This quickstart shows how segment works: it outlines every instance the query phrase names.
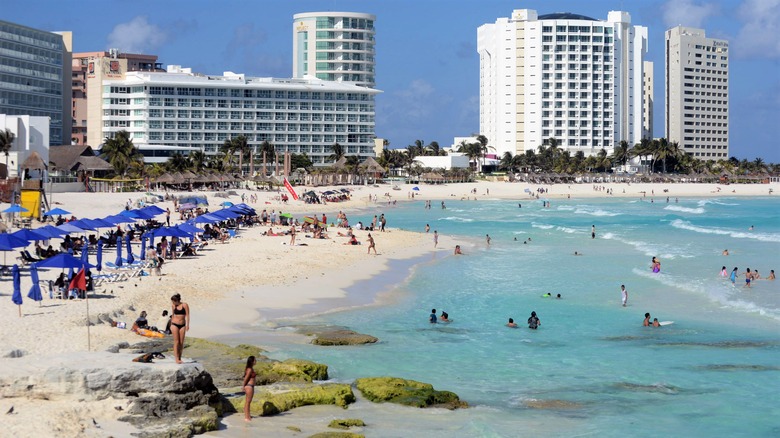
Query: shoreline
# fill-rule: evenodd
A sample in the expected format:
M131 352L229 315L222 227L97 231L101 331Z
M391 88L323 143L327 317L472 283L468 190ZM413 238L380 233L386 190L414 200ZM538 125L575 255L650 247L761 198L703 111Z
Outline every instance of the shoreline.
M455 240L452 236L441 235L438 252L433 250L431 236L419 230L405 231L393 225L394 202L432 201L438 209L438 202L469 197L477 201L514 200L524 202L566 198L635 198L645 191L648 198L663 202L661 197L698 198L767 197L769 188L780 188L778 184L733 184L729 186L710 184L651 183L641 184L607 183L598 185L616 191L614 195L592 189L594 184L537 185L551 190L535 199L523 189L535 190L537 186L525 183L479 182L435 186L422 185L419 192L412 192L413 185L404 185L402 190L393 192L390 185L354 187L352 200L341 203L315 204L294 203L287 205L273 199L275 192L236 190L259 195L259 202L251 205L259 212L264 208L293 213L297 216L326 213L332 219L338 211L346 212L351 222L383 212L388 218L388 232L375 234L380 256L366 255L367 246L342 246L344 238L332 236L329 240L300 239L306 246L287 247L288 237L266 237L261 235L266 227L245 228L239 233L242 237L226 244L210 243L199 257L178 260L163 266L163 276L138 277L121 283L109 283L89 297L90 320L95 321L98 315L108 315L131 324L141 310L146 310L153 326L163 309L169 309L169 296L178 292L193 309L193 327L188 335L208 339L227 338L248 326L375 305L394 299L394 279L408 279L433 251L434 262L449 256ZM17 318L17 306L10 301L10 277L1 278L0 309L7 317L0 320L0 329L15 335L0 339L0 354L21 349L27 356L46 357L87 351L85 323L87 318L84 300L62 301L49 299L46 289L41 306L25 297L30 286L29 272L22 272L23 318ZM143 193L70 193L54 195L54 204L73 212L78 217L101 217L119 212L129 197L134 200L144 197ZM119 342L137 343L146 339L129 332L98 323L90 328L92 351L100 351ZM23 406L52 414L70 402L65 398L57 401L26 401ZM479 240L464 239L458 242L469 252L476 251ZM224 199L212 196L213 192L195 192L207 195L214 211ZM41 280L53 279L61 270L40 271ZM26 426L10 416L14 429L25 432ZM378 282L378 289L363 297L361 291ZM11 401L0 399L0 409L8 409ZM365 241L367 231L356 231L359 241ZM173 202L158 203L163 208L173 208ZM376 203L366 200L375 194L380 200ZM14 262L12 251L8 256L10 265ZM113 260L110 251L103 260ZM478 194L469 193L475 187Z

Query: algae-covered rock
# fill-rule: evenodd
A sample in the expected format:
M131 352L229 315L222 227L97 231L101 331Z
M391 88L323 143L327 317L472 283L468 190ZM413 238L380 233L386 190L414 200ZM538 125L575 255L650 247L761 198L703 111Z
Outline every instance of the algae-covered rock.
M293 426L287 426L286 429L296 432L302 432L302 431L299 427Z
M373 377L357 379L355 385L367 399L374 402L388 402L417 407L443 407L449 409L463 408L468 406L466 402L461 401L455 393L448 391L436 391L431 384L393 377Z
M322 432L310 436L309 438L365 438L365 435L355 433L347 432Z
M275 415L301 406L314 405L336 405L345 408L356 400L350 385L344 384L325 384L321 385L307 384L291 386L268 388L258 387L252 401L250 411L253 415L266 416ZM241 396L229 399L234 408L238 413L244 410L245 397Z
M312 344L324 346L362 345L363 344L376 343L378 338L368 335L355 332L351 330L332 330L315 333L316 338L311 341Z
M365 423L359 419L335 419L329 423L328 427L332 428L341 429L348 429L351 427L364 427Z

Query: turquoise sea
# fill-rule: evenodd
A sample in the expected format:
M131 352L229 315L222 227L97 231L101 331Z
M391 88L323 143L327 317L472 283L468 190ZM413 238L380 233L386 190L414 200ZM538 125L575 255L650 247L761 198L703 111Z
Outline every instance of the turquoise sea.
M332 379L346 382L362 376L392 375L431 383L438 389L452 390L473 407L462 412L408 410L409 418L398 422L399 410L392 409L395 420L374 418L374 422L392 424L392 428L370 429L369 436L509 437L542 434L548 436L611 436L760 437L780 436L780 281L756 280L751 288L743 288L745 268L758 269L762 278L780 267L780 198L723 198L639 199L551 199L547 209L541 201L447 201L447 208L425 209L423 201L371 210L350 219L368 221L374 214L385 213L389 226L424 232L425 223L462 246L465 256L452 256L452 243L434 250L431 234L431 254L412 262L394 263L394 270L373 281L356 284L349 293L372 302L378 293L380 302L330 313L283 320L279 324L334 324L379 337L380 344L351 348L324 348L300 343L271 345L274 358L300 357L328 364ZM430 309L447 311L453 323L428 324ZM673 325L657 328L642 327L645 312ZM719 275L722 267L741 272L735 286ZM534 332L524 324L534 310L543 324ZM271 329L258 327L235 339L245 342ZM629 294L627 308L620 305L620 284L625 284ZM653 274L649 268L653 255L661 260L661 273ZM504 327L509 316L520 324L518 329ZM273 343L273 337L262 336L263 342ZM541 297L548 292L563 299ZM380 254L382 236L376 238ZM597 238L590 236L594 224Z

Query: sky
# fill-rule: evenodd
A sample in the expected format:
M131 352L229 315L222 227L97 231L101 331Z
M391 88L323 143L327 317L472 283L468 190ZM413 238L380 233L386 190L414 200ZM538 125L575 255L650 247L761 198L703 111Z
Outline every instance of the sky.
M72 30L76 53L119 48L122 52L156 54L165 65L181 65L199 73L218 74L227 71L262 77L292 77L292 15L304 12L339 11L376 14L376 88L384 92L377 97L376 136L390 140L390 148L403 148L419 140L450 146L456 136L479 134L479 59L476 50L477 27L511 15L513 9L535 9L539 13L572 12L604 20L609 10L625 10L631 14L632 23L648 27L648 60L654 62L655 92L654 137L664 137L664 31L676 25L704 28L708 37L724 38L730 42L730 155L751 160L761 156L766 162L780 163L780 38L780 0L371 0L133 0L84 0L77 2L57 0L4 0L1 19L43 30Z

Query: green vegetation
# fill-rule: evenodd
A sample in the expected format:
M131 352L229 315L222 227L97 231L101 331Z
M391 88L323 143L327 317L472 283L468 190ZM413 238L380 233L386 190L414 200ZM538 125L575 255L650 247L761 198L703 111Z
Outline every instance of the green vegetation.
M355 383L357 388L368 400L379 403L387 402L422 408L435 406L453 409L467 407L467 403L461 401L456 394L448 391L436 391L431 384L393 377L358 378Z

